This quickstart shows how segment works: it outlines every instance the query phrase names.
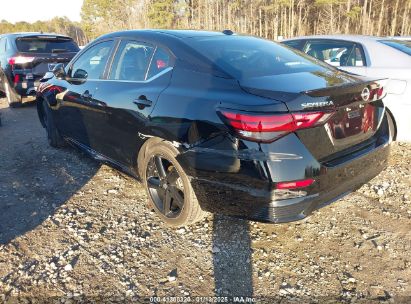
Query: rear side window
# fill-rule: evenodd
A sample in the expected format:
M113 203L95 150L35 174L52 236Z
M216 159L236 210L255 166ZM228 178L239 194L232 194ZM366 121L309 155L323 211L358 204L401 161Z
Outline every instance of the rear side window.
M355 43L343 41L337 41L319 40L317 41L308 41L304 48L304 52L311 56L316 58L327 63L336 67L361 67L365 66L365 59L363 55L363 52L361 47Z
M97 44L91 47L84 52L79 57L72 66L71 69L70 76L75 79L100 79L103 75L110 53L114 41L106 41Z
M189 39L185 39L186 44L208 59L211 63L232 76L238 79L245 79L255 77L306 72L321 71L329 67L319 64L314 60L308 57L303 56L295 51L277 43L267 40L252 37L238 36L227 36L197 37Z
M398 50L409 55L411 55L411 41L393 40L380 40L379 42L389 46Z
M16 39L16 44L18 52L33 53L51 53L74 52L78 52L79 48L74 41L70 39L60 38L52 38L30 37L20 38Z
M154 51L154 48L139 42L127 41L123 41L120 46L116 54L111 70L110 74L109 79L115 80L136 81L141 81L145 80L146 73L151 59Z
M147 79L151 78L160 73L164 70L170 67L170 56L168 52L161 48L157 48L157 49L154 55L147 75Z

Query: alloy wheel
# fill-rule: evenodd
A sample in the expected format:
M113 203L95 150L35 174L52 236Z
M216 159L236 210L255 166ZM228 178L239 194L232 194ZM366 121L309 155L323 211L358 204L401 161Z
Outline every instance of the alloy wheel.
M183 209L184 205L184 187L180 175L172 162L159 155L153 155L150 160L147 167L147 184L149 191L149 193L157 209L167 218L175 218L179 216Z

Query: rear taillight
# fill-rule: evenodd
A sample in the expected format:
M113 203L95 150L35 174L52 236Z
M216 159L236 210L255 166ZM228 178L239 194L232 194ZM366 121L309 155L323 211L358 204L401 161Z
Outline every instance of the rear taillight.
M16 56L15 56L10 58L9 57L8 63L9 61L9 64L13 66L13 65L20 64L25 64L30 63L34 61L35 57Z
M16 74L16 76L15 74L13 80L14 84L16 84L20 82L20 75Z
M222 110L220 113L225 123L229 125L239 136L250 140L262 142L271 142L289 133L302 129L314 127L323 124L330 118L333 113L325 112L309 112L277 114L264 114L245 112L240 112L229 110Z
M276 189L281 190L292 190L306 188L312 185L315 181L314 179L307 179L303 180L294 181L286 182L280 182L276 184Z

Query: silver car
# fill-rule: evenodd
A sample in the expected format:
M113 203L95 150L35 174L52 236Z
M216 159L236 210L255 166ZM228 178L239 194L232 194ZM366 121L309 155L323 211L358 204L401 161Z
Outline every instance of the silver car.
M386 89L387 96L384 101L393 124L393 140L411 142L411 42L409 37L394 37L384 38L368 36L344 35L328 35L326 36L311 36L295 38L282 41L286 45L300 50L316 58L345 71L364 76L375 78L388 78Z

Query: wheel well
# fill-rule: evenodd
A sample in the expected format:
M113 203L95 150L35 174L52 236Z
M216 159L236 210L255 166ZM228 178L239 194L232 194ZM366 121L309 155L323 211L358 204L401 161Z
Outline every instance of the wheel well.
M139 175L140 179L141 179L142 174L141 169L141 165L144 159L145 155L146 152L149 147L159 142L163 141L164 140L158 137L149 137L151 138L147 139L141 147L138 152L137 159L136 168L137 166L137 171Z
M395 141L397 137L397 124L395 119L392 113L389 109L390 108L386 108L387 114L388 112L389 120L389 124L390 126L392 121L392 124L394 128L393 141ZM390 121L391 119L391 122Z

